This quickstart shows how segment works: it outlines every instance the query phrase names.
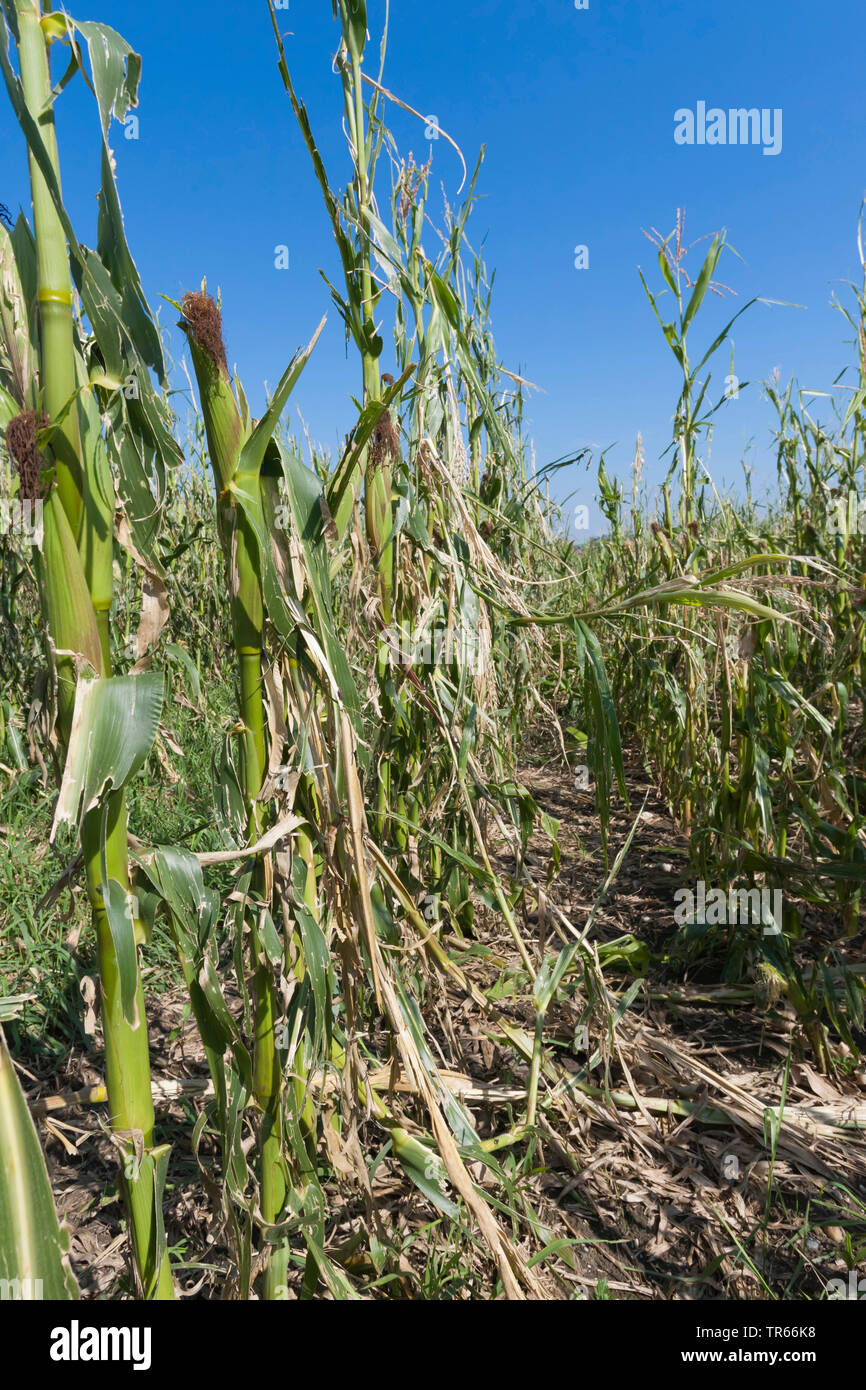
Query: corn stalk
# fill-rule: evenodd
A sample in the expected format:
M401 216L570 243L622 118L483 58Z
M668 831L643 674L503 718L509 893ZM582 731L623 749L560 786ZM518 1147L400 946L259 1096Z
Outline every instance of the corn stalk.
M43 550L38 562L43 613L55 674L58 734L62 750L72 755L83 683L111 684L109 616L113 593L114 487L78 344L68 252L74 238L62 202L48 47L56 39L67 38L74 45L72 21L42 13L37 0L3 0L5 42L15 38L21 79L16 79L5 52L2 65L7 88L28 141L35 236L41 412L23 411L7 425L6 441L19 473L20 494L35 501L45 492ZM154 1148L149 1052L127 853L127 820L122 780L116 780L87 804L79 827L99 963L111 1128L123 1156L122 1184L127 1203L137 1277L144 1297L174 1297L159 1207L167 1150ZM73 242L80 270L84 255Z
M253 428L243 397L239 406L228 371L219 308L203 287L202 292L186 294L181 307L199 391L216 491L218 529L226 563L230 596L232 629L239 677L239 705L242 745L242 786L249 843L255 843L264 828L261 794L268 762L263 662L266 603L263 588L261 541L265 528L262 463L276 423L316 340L295 357L284 375L263 420ZM251 880L246 921L252 950L255 1041L252 1090L261 1115L259 1158L262 1221L271 1228L283 1217L292 1177L286 1160L282 1107L282 1066L276 1039L279 1010L272 969L258 919L270 896L265 859L258 857ZM266 1299L280 1298L286 1286L288 1243L277 1240L269 1247L263 1287ZM297 1060L303 1084L303 1053ZM308 858L310 849L304 841L300 852Z

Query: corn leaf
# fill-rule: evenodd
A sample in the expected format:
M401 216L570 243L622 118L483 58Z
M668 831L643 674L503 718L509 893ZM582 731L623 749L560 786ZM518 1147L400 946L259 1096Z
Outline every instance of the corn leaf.
M30 1299L75 1300L79 1295L78 1287L68 1263L69 1234L58 1223L42 1149L3 1036L0 1028L0 1213L0 1284L4 1297Z

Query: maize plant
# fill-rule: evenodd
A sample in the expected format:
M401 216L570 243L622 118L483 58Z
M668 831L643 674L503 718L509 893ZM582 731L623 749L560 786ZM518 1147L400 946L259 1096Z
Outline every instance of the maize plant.
M106 135L112 113L122 116L136 98L138 58L114 32L48 13L31 1L4 5L2 69L10 99L28 144L33 212L32 230L21 219L3 246L14 311L27 335L6 387L6 443L23 501L44 504L44 539L37 561L44 626L54 679L57 743L67 765L55 827L73 824L79 837L98 948L110 1121L119 1149L140 1289L148 1297L173 1295L159 1204L168 1150L154 1143L147 1030L138 956L141 937L129 877L124 783L147 754L162 702L158 676L114 677L110 628L116 509L127 503L127 533L143 540L142 490L150 497L140 458L156 446L170 462L179 454L149 380L148 363L162 367L158 335L145 305L123 234ZM102 134L101 243L94 252L78 243L63 205L49 52L56 43L66 50L71 67L85 72L89 57ZM85 339L74 305L72 274L94 336ZM153 614L144 613L140 636L143 657L155 630ZM130 496L117 496L112 461L126 476ZM134 410L127 404L124 381L141 382ZM134 312L124 302L129 277L140 296ZM111 54L107 68L93 62L96 48ZM18 72L12 66L11 46L17 50Z
M641 283L682 373L668 475L653 506L642 489L643 448L635 448L630 501L607 453L597 459L597 494L608 536L577 548L550 491L558 471L593 460L586 449L537 470L525 423L531 383L502 364L492 328L493 282L470 229L484 174L443 130L463 177L436 224L432 164L402 158L387 121L390 106L427 121L385 85L385 36L374 75L365 0L334 0L336 113L347 138L347 184L333 182L295 80L295 53L270 0L276 64L324 202L322 274L358 367L358 399L333 402L346 436L335 459L293 438L285 412L325 326L287 325L297 349L256 420L229 349L243 306L193 287L175 302L192 412L183 422L159 331L126 241L109 138L137 101L142 60L114 30L23 0L1 0L0 68L29 163L32 217L0 218L0 485L40 528L0 539L0 802L48 816L44 890L32 907L5 911L0 939L0 1277L59 1298L99 1292L53 1202L35 1120L56 1159L55 1107L102 1107L119 1165L131 1271L112 1290L154 1300L199 1294L236 1300L572 1296L580 1244L538 1182L558 1170L592 1189L591 1129L641 1111L641 1144L655 1120L755 1126L742 1097L707 1106L692 1079L672 1096L671 1041L642 1042L647 997L673 1008L693 961L717 962L724 1002L790 1006L792 1045L831 1074L854 1065L863 1024L863 968L854 955L864 863L862 711L866 572L859 524L866 359L861 290L847 319L857 332L859 385L835 429L815 419L801 395L767 384L778 419L779 514L717 494L703 455L715 413L708 371L736 319L700 354L693 345L726 243L716 236L694 278L688 273L682 227L656 240L661 289ZM631 803L638 764L670 811L685 868L733 891L785 892L780 920L739 931L694 916L666 938L610 933L605 915L646 814ZM57 119L67 84L79 75L92 93L100 170L95 248L80 242L64 201ZM69 1037L105 1079L58 1097L26 1082L34 1032L61 1052ZM538 754L593 795L576 850L557 819L572 808L534 790ZM565 854L591 864L591 902L575 909L560 888ZM777 1107L760 1106L761 1144L804 1146L784 1128L785 1088ZM826 945L811 936L810 910L840 913L845 932ZM694 1053L702 1088L721 1084ZM152 1054L148 1027L171 1015Z

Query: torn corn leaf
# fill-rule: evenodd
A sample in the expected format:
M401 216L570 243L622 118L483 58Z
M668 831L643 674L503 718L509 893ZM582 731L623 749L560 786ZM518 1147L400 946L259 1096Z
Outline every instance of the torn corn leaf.
M85 815L102 801L107 792L121 790L144 763L155 739L163 703L163 677L161 672L148 672L144 674L78 681L66 765L50 837L53 841L61 825L77 826L80 831Z

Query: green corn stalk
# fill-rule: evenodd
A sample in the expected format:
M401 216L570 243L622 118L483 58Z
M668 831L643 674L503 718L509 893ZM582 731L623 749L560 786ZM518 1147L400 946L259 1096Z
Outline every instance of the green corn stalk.
M678 451L681 465L680 504L682 562L686 573L691 569L700 529L695 506L695 485L698 441L719 406L704 406L710 376L700 386L698 374L726 339L734 323L756 300L750 300L734 315L696 365L691 364L688 349L689 330L709 290L716 288L713 278L725 244L724 235L716 234L696 278L693 283L683 265L687 250L683 243L683 213L678 211L675 233L657 242L658 262L666 288L656 296L651 292L642 273L640 277L644 290L682 373L682 388L676 409L673 447ZM701 732L695 728L695 679L693 665L689 662L687 678L685 761L687 767L692 767L695 747ZM677 317L665 324L659 306L665 292L673 294ZM691 795L683 801L682 816L685 831L690 833L693 816L693 801ZM692 630L692 615L686 614L686 626ZM687 302L684 295L684 285L691 290ZM669 496L665 490L666 509Z
M375 169L383 132L377 117L378 93L374 94L368 111L363 99L363 59L367 36L366 0L333 0L333 13L341 24L342 44L337 60L343 88L345 115L354 170L352 189L346 192L343 208L332 190L304 108L295 94L273 3L269 1L282 78L311 157L323 193L343 265L345 299L331 286L333 297L361 356L364 413L357 432L366 424L364 445L349 450L349 470L339 469L328 500L338 539L346 533L363 480L365 533L375 565L383 626L390 626L394 607L395 543L392 533L393 494L392 461L396 451L396 434L386 405L382 404L382 384L379 362L383 344L374 320L380 293L372 272L372 261ZM378 762L377 829L382 838L388 831L392 763L386 748ZM393 713L387 688L387 664L383 657L378 668L383 723L389 724Z
M380 357L383 342L376 332L374 314L379 295L371 270L371 220L376 153L373 121L368 129L363 93L362 65L367 33L366 0L334 0L334 14L339 10L344 46L341 68L346 116L355 170L354 195L357 224L355 278L347 277L347 294L361 328L359 345L362 360L363 404L368 407L381 399ZM387 628L391 623L393 604L395 548L392 532L392 483L391 460L396 450L396 438L390 415L384 408L372 442L362 454L366 538L376 567L383 625ZM387 835L391 794L391 758L384 750L378 765L377 828L381 839ZM387 689L387 664L381 656L378 669L383 720L388 723L393 715Z
M76 388L72 289L66 259L66 241L55 203L32 148L28 151L36 244L39 322L43 358L53 363L50 375L43 375L44 407L51 420L61 421L53 442L57 473L57 487L73 533L77 535L83 504L83 483L77 410L67 408ZM51 86L48 50L50 40L43 26L40 0L15 0L21 80L26 105L38 126L59 187L59 160Z
M376 96L371 101L369 125L363 95L363 60L367 34L366 0L334 0L333 11L341 23L342 43L338 59L354 173L351 195L347 191L344 211L330 186L304 108L294 92L274 6L269 0L280 61L280 71L322 188L343 266L347 298L342 299L332 287L332 294L362 358L363 404L374 409L374 423L385 413L375 406L382 398L382 387L379 363L383 342L376 329L375 312L380 293L372 272L373 183L381 137L376 120ZM388 451L365 446L352 461L351 486L343 489L332 510L338 536L345 534L363 478L366 534L377 568L384 623L390 623L394 577L394 546L391 540L392 483Z
M250 436L249 420L243 418L230 380L223 342L220 310L204 289L185 296L181 309L200 397L217 498L218 528L229 574L232 628L240 685L240 709L243 745L242 773L248 837L255 842L262 828L259 798L267 765L262 666L264 619L264 604L258 545L246 507L262 522L263 504L259 468L244 467L244 447ZM259 935L257 915L253 907L248 916L254 961L253 992L255 1027L253 1090L261 1115L260 1154L261 1213L265 1223L273 1225L281 1218L289 1188L289 1173L284 1155L281 1102L282 1072L275 1034L278 1009L273 977ZM287 1277L288 1245L273 1245L264 1278L265 1298L279 1298ZM262 860L256 862L251 888L255 897L263 897L265 886ZM238 493L244 497L245 507L238 503Z
M107 679L111 674L108 628L115 502L113 485L92 431L86 464L79 422L78 389L82 385L77 357L66 234L43 172L30 149L30 166L36 250L42 392L54 468L44 511L44 549L39 566L44 619L56 660L58 732L65 747L71 735L77 683L88 672ZM125 801L121 790L110 795L105 813L96 807L84 819L82 838L88 892L97 939L106 1055L106 1077L112 1130L132 1157L124 1164L122 1183L127 1201L136 1267L144 1297L173 1298L173 1287L167 1255L159 1253L159 1188L155 1173L165 1154L154 1157L149 1051L139 964L135 959L135 1014L124 1008L120 966L104 897L104 885L111 881L130 902ZM21 82L28 113L39 127L58 191L60 176L48 53L53 23L43 20L38 0L14 0ZM17 454L23 483L28 467L30 495L39 495L38 466L26 449Z

